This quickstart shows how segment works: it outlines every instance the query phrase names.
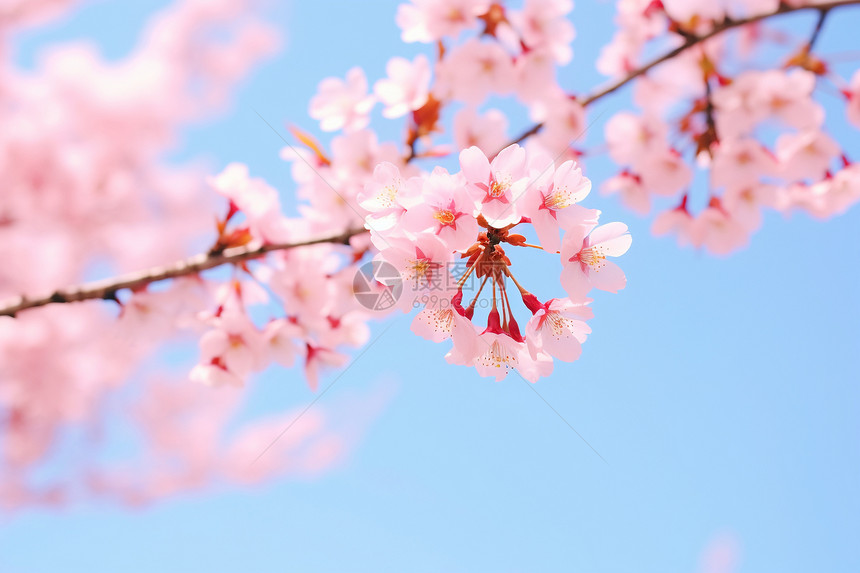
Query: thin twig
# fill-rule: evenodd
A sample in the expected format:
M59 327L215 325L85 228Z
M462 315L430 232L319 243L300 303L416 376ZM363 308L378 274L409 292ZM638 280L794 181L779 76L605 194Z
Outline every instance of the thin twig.
M364 228L348 230L339 234L310 240L291 243L267 244L256 248L240 247L227 249L220 253L206 254L199 254L167 266L159 267L55 291L51 294L38 298L31 298L25 295L0 303L0 316L8 316L15 317L18 312L51 304L76 302L88 300L117 300L116 295L118 291L126 289L139 289L156 282L187 276L227 264L233 264L261 257L271 252L325 243L348 244L351 237L367 232Z
M814 45L819 37L826 19L831 8L821 7L819 9L819 16L812 34L807 44L806 49L809 53L813 49Z

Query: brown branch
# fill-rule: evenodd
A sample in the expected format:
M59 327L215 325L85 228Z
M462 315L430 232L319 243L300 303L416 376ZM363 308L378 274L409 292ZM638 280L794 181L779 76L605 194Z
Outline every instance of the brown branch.
M69 303L90 300L117 300L116 293L121 290L141 288L156 282L191 275L227 264L233 264L261 257L271 252L325 243L348 244L351 237L367 232L365 228L351 229L337 235L293 243L267 244L256 248L240 247L228 249L216 254L199 254L167 266L154 268L100 281L93 282L56 291L49 295L39 298L30 298L25 295L0 303L0 316L15 317L18 312L29 309L59 303Z
M712 96L713 92L709 74L704 74L705 96L705 107L704 111L707 129L700 139L697 154L702 151L707 151L711 156L713 155L712 148L713 144L719 141L719 137L714 115L715 109Z
M823 28L824 23L829 13L831 8L819 7L819 16L810 38L806 46L806 51L811 52Z
M140 288L156 282L191 275L220 266L258 258L270 252L317 244L328 243L348 244L351 237L366 232L366 229L352 229L340 234L302 242L283 244L272 244L253 249L245 247L232 248L216 254L200 254L165 267L160 267L56 291L50 295L39 298L29 298L26 294L0 304L0 316L15 317L18 312L51 304L78 302L88 300L117 300L116 294L119 290ZM836 0L821 4L801 6L792 6L782 3L776 11L739 20L727 19L715 25L712 30L701 36L686 36L682 44L632 71L622 78L610 82L579 101L583 106L587 106L616 91L658 65L677 56L688 49L728 30L750 24L780 15L803 10L817 10L820 16L808 45L812 46L819 34L829 11L838 7L860 4L860 0ZM537 123L525 131L510 143L519 143L540 131L544 124ZM407 162L416 156L413 143L410 147Z
M815 40L826 15L832 9L845 6L860 4L860 0L836 0L826 3L813 5L793 6L782 3L776 11L736 20L728 18L715 25L713 29L707 33L700 36L687 36L684 42L675 48L655 58L621 78L609 82L589 95L579 99L579 103L584 107L593 103L616 91L660 64L677 56L694 46L710 39L728 30L754 23L780 15L805 10L814 10L820 13L818 24L810 44ZM508 144L519 143L540 131L544 123L537 123L522 133Z

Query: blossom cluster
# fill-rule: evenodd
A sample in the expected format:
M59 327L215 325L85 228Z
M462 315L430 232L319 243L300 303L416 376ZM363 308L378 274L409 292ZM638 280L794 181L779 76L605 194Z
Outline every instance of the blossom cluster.
M31 69L21 69L11 34L21 27L56 19L77 3L70 0L43 0L5 3L0 8L0 76L3 88L0 92L0 170L4 183L0 208L0 240L4 244L0 278L0 299L48 292L92 278L95 273L123 273L171 263L196 251L201 238L210 235L214 197L200 164L162 161L185 127L220 112L237 82L278 44L278 35L249 2L181 0L156 13L129 56L117 59L104 58L94 43L76 42L45 46ZM205 333L214 308L229 298L221 282L186 276L167 285L108 294L112 301L51 306L0 318L0 507L63 504L88 495L139 503L203 486L215 479L246 481L293 471L320 471L336 460L336 430L323 410L297 424L296 439L279 444L265 461L250 468L249 456L258 454L270 437L272 421L251 421L237 427L232 418L243 402L239 396L216 396L175 373L163 373L149 364L167 341L182 342L181 332ZM122 460L102 460L104 427L116 420L147 447ZM78 472L55 475L56 459L87 459ZM293 413L286 412L273 422L282 426Z
M639 214L647 215L656 204L661 209L654 221L654 234L675 233L680 241L724 255L744 246L761 224L764 208L785 212L800 208L822 219L841 214L860 199L858 167L825 130L823 107L816 101L817 92L830 86L844 95L848 120L860 126L860 71L847 81L803 40L778 63L758 57L784 36L766 30L762 21L766 16L828 3L811 1L741 0L728 2L628 0L617 3L617 34L603 50L596 67L605 74L627 79L640 112L620 111L605 124L605 141L610 156L623 169L600 186L603 193L619 195L624 203ZM520 9L487 0L451 0L427 2L417 0L400 6L396 17L404 41L440 45L435 64L422 54L411 60L392 58L387 65L387 77L374 82L372 91L361 68L350 69L345 80L325 79L309 110L324 131L366 129L375 102L382 103L385 118L408 117L409 157L435 157L475 145L490 156L509 143L507 116L497 109L480 109L493 96L514 95L537 123L520 138L528 147L581 160L589 151L578 142L586 130L586 107L606 93L567 94L556 79L556 68L569 62L574 29L567 17L573 3L566 0L526 0ZM641 75L637 68L649 63L643 55L681 45L690 46ZM453 146L438 141L450 108ZM698 169L708 171L708 190L693 189ZM775 136L773 124L789 129ZM818 14L822 20L832 8Z
M405 312L424 305L411 324L413 332L436 343L450 339L454 346L445 358L451 363L474 367L480 375L501 379L512 369L531 382L552 372L554 357L567 362L577 360L590 329L585 321L593 316L587 296L592 287L612 292L623 288L627 280L617 265L606 258L624 254L632 243L625 224L614 223L598 226L599 211L577 205L590 193L591 183L571 159L556 166L549 155L530 155L516 144L503 149L491 162L477 146L460 152L460 171L452 174L440 167L423 176L404 178L395 165L381 162L360 198L360 205L369 211L368 226L380 257L399 271L404 293L398 302ZM537 248L552 255L560 254L563 268L560 280L567 296L541 301L514 276L511 257L517 248ZM519 325L511 303L509 280L530 315L523 329ZM492 293L485 323L479 324L474 310L484 288ZM466 271L456 277L450 276L453 261L464 258ZM525 228L531 226L540 244L526 243ZM473 274L479 285L473 294L465 286Z
M317 389L321 369L346 365L349 350L370 341L369 321L384 316L388 308L367 308L357 289L391 295L394 279L401 293L393 308L418 309L411 330L434 342L453 341L447 360L499 379L514 369L531 382L552 372L553 360L575 361L590 330L592 288L615 292L625 285L625 275L609 258L624 254L632 242L623 223L598 224L599 211L580 206L592 188L583 171L603 149L620 168L599 185L643 216L656 207L653 231L722 255L741 248L761 225L763 210L804 210L821 219L841 214L860 200L860 168L831 133L820 94L829 88L839 99L849 124L860 127L860 72L818 54L816 44L826 17L851 3L792 0L619 0L616 32L595 65L612 80L608 87L570 93L558 81L558 69L572 60L572 0L526 0L516 5L490 0L410 0L393 14L403 41L428 47L414 58L391 57L384 76L371 82L359 66L322 81L307 110L330 140L292 127L297 145L282 150L295 182L297 217L285 214L277 191L240 164L231 164L215 177L159 161L183 125L219 109L240 75L275 46L274 32L251 15L251 0L180 0L160 15L129 58L107 63L91 45L75 44L46 51L27 74L14 67L14 54L0 51L4 129L0 135L4 196L0 212L0 233L7 255L0 272L0 296L39 292L80 283L97 264L119 273L164 265L189 254L189 245L206 235L209 261L243 249L255 253L220 274L193 271L161 288L146 283L103 293L119 307L118 317L93 304L34 310L0 320L0 406L4 411L0 503L51 502L57 495L29 488L28 478L50 454L61 429L98 416L99 405L138 370L160 342L190 331L200 351L190 379L206 385L235 388L271 364L300 365L311 389ZM94 488L139 499L195 486L206 471L248 480L255 476L225 469L200 443L216 444L232 406L158 381L147 396L170 407L175 434L186 417L205 429L203 438L180 443L155 430L155 406L143 408L140 426L163 455L189 461L187 473L157 475L153 487L133 488L123 476L101 474L90 481ZM513 265L526 249L561 259L557 298L538 300L530 279ZM0 14L0 33L43 21L75 4L72 0L38 0ZM630 85L635 110L625 109L607 119L600 144L587 146L590 105ZM818 15L810 35L798 40L770 27L771 18L791 10ZM384 118L404 123L402 141L382 141L374 128L377 103ZM533 124L512 126L510 105L519 105ZM250 437L236 445L236 461L255 448ZM222 202L212 239L212 195ZM358 280L369 261L374 274L368 285ZM329 458L310 454L308 466L323 467ZM381 272L381 261L396 269L396 278ZM271 462L269 474L289 465Z
M191 372L191 379L212 386L242 386L252 373L263 370L273 363L290 368L299 360L311 389L317 389L320 368L344 366L348 357L339 350L343 346L357 347L367 343L370 334L367 322L373 313L359 304L353 295L353 282L363 247L359 245L357 250L347 245L335 245L327 243L282 251L269 256L265 265L246 269L247 279L234 279L219 286L216 291L214 309L197 314L196 318L205 331L200 340L200 362ZM249 312L252 307L276 302L284 314L269 318L261 327L252 319Z
M605 135L611 158L624 169L604 184L603 191L618 194L629 207L644 215L664 197L674 198L674 203L657 215L652 226L654 234L675 234L681 244L690 244L724 256L748 244L750 235L761 227L765 209L787 213L798 208L822 219L841 214L860 200L860 168L827 131L824 108L815 95L829 88L841 91L845 99L847 120L860 128L860 116L857 112L860 72L854 72L849 84L825 58L814 53L813 43L829 11L821 11L811 40L801 42L776 65L759 56L778 35L768 32L758 20L741 26L736 23L778 11L781 3L775 0L720 3L708 2L621 2L618 7L620 29L612 43L605 48L597 67L609 75L625 75L638 66L648 42L657 39L670 46L700 36L728 23L734 30L703 41L633 82L634 100L641 112L620 111L606 124ZM707 171L707 191L699 192L692 187L697 167ZM824 2L785 1L786 8L811 7Z

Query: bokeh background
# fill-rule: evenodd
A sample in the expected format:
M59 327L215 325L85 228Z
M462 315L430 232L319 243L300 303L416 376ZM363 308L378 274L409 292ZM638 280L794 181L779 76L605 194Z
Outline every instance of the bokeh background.
M328 373L320 388L336 380L318 404L337 404L345 422L367 418L367 407L349 408L351 402L378 404L359 441L333 471L309 479L293 478L250 488L215 488L136 509L94 501L58 510L30 510L8 515L0 525L0 571L305 571L511 572L518 571L807 573L860 571L860 217L858 209L828 222L770 214L749 248L723 260L677 246L672 239L651 237L649 223L594 191L585 204L604 210L603 221L627 221L635 241L621 263L629 284L619 295L595 294L593 332L578 363L556 363L556 373L533 388L513 374L499 384L444 362L445 349L410 334L408 316L374 325L374 344L342 373ZM354 64L365 68L371 82L383 76L388 57L414 55L427 47L402 44L393 18L398 1L343 2L294 0L270 6L269 16L285 34L285 46L244 84L230 111L218 121L188 129L171 160L204 157L215 174L231 161L241 161L280 190L287 206L294 202L289 166L278 157L284 142L258 117L257 111L288 137L285 124L295 124L327 140L307 114L307 104L322 77L343 75ZM28 67L45 44L85 37L95 39L110 58L128 53L148 15L168 2L90 2L68 18L17 36L21 65ZM561 72L564 86L582 90L601 82L593 63L612 32L613 3L579 0L572 16L577 29L574 62ZM303 406L315 399L298 370L272 369L251 382L247 416ZM856 51L860 8L832 13L818 48L822 54ZM557 267L536 254L514 264L540 294L558 292ZM834 133L853 159L860 159L860 136L843 122L840 100L824 95ZM600 146L604 120L630 103L628 92L601 101L589 115L597 118L584 142ZM382 139L399 141L403 124L382 119L377 108L373 123ZM609 162L597 156L585 165L596 186L613 173ZM805 13L780 20L786 30L806 35L815 17ZM511 113L511 134L527 123L522 113ZM604 462L569 426L603 456Z

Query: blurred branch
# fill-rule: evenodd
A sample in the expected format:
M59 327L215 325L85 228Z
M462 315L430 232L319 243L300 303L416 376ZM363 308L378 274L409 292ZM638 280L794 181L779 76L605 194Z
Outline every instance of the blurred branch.
M116 296L118 291L126 289L139 289L153 283L196 274L203 271L228 264L233 264L259 258L271 252L325 243L348 244L351 237L367 232L365 228L351 229L337 235L293 243L267 244L256 248L238 247L225 250L219 253L199 254L167 266L157 267L112 278L62 289L40 298L31 298L25 295L0 303L0 316L15 317L20 311L52 304L69 303L90 300L118 300Z
M811 51L815 43L819 37L821 32L823 28L824 23L829 13L831 8L819 8L819 16L809 41L808 42L806 47L807 51Z
M700 36L688 35L683 43L671 50L651 60L640 67L633 70L623 77L609 82L589 95L578 99L579 103L585 107L616 91L665 61L672 59L689 49L726 31L781 15L806 10L814 10L819 12L818 22L808 45L810 48L817 38L828 12L835 8L852 5L860 5L860 0L837 0L813 5L791 6L782 2L775 11L740 19L727 18L716 24L712 30ZM543 128L543 123L536 123L513 140L510 144L519 143L538 132Z

